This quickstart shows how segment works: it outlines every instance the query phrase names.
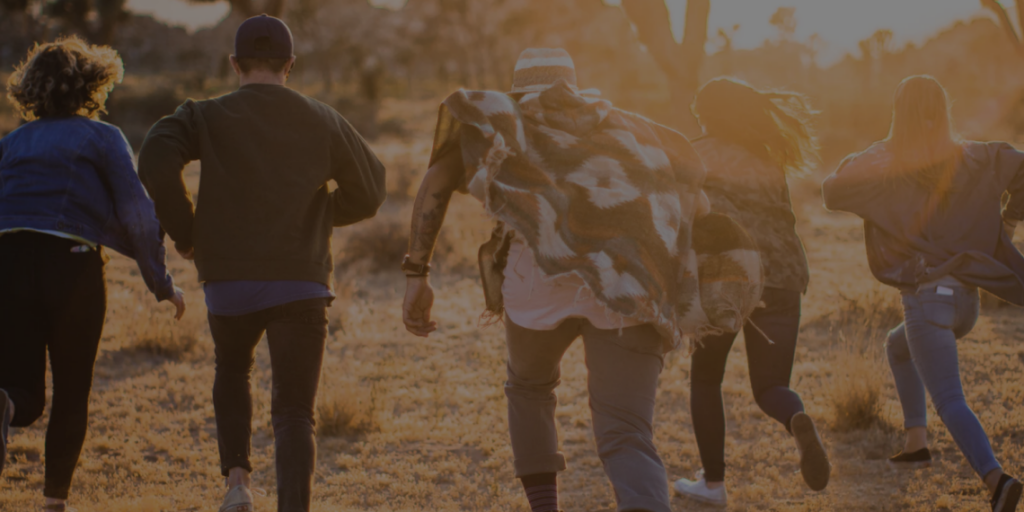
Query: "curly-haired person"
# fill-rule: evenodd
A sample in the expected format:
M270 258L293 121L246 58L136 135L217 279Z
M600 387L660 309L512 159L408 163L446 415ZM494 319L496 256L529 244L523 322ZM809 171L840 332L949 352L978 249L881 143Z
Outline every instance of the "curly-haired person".
M98 120L110 91L123 77L123 64L116 51L106 46L92 46L75 37L35 46L8 81L8 97L28 122L0 140L0 422L0 473L4 467L9 426L28 427L42 415L45 404L46 359L49 354L53 385L53 403L46 435L45 458L44 511L63 511L87 429L90 385L106 311L103 246L136 259L146 285L159 301L172 301L179 319L185 311L184 297L166 270L163 235L152 205L137 175L132 151L120 129Z

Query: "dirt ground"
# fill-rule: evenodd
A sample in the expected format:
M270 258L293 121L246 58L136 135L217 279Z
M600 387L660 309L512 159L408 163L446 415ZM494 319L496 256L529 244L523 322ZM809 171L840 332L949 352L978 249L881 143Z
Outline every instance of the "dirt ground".
M389 105L409 112L409 136L373 142L390 169L391 198L376 220L336 233L334 247L340 261L319 406L320 433L314 511L528 511L526 499L513 473L505 413L503 328L479 323L484 300L474 272L475 247L486 240L489 224L472 198L457 197L449 213L434 279L439 330L426 340L405 332L399 312L405 281L390 262L403 251L411 200L428 158L435 103ZM822 174L792 184L799 225L811 261L812 281L804 302L804 320L792 383L818 423L835 468L827 491L809 492L799 476L795 446L782 427L760 413L750 394L743 343L736 342L724 385L728 423L727 457L730 510L817 511L986 511L988 498L932 408L928 425L937 464L918 473L889 472L883 460L899 450L902 418L882 348L885 330L899 322L898 295L874 282L867 270L859 221L852 216L825 212L816 191ZM92 390L90 428L72 490L71 504L80 511L216 511L225 488L219 473L212 401L213 357L202 294L192 265L173 254L169 266L191 301L185 319L175 324L168 304L157 305L145 288L132 261L114 254L107 269L109 298L108 317ZM1024 474L1024 314L988 301L976 329L960 342L961 368L968 399L991 437L998 458L1011 474ZM568 512L614 510L614 498L595 452L585 385L586 370L581 344L574 345L564 359L557 418L569 467L560 477L561 505ZM660 383L655 439L672 478L691 477L700 466L689 410L689 359L680 350L667 356ZM38 510L43 480L44 418L31 427L11 431L12 458L0 482L0 511ZM256 503L259 510L275 510L269 355L261 343L253 379L255 406L253 453L255 485L267 491ZM675 496L674 510L714 510ZM188 179L194 188L198 169L190 166ZM863 419L863 428L855 428L848 418Z

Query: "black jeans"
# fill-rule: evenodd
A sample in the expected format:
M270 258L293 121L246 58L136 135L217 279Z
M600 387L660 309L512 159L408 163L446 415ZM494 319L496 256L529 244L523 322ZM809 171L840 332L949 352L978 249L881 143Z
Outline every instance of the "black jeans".
M70 250L80 243L50 235L32 232L19 232L0 236L0 388L6 391L16 406L11 425L19 427L29 426L42 416L45 407L46 361L48 350L53 382L53 402L45 442L45 473L44 496L66 500L85 437L88 420L88 402L97 352L106 313L105 260L101 250L77 253Z
M245 315L235 316L208 315L215 346L216 372L213 394L222 472L226 477L231 468L237 467L252 471L250 462L253 412L249 377L255 361L255 348L266 331L271 356L272 376L272 396L271 413L275 439L275 456L277 480L278 508L280 512L309 512L316 453L314 411L327 332L326 299L312 299L293 302Z
M773 288L765 288L762 297L766 307L756 309L744 329L750 379L754 397L758 405L766 414L780 422L789 430L789 421L793 415L804 410L802 400L789 386L799 329L801 306L801 293ZM724 456L725 424L724 408L721 390L727 359L737 333L728 333L724 335L706 338L693 355L691 367L691 413L706 480L715 482L724 480L725 467ZM773 344L766 340L757 327L769 336Z

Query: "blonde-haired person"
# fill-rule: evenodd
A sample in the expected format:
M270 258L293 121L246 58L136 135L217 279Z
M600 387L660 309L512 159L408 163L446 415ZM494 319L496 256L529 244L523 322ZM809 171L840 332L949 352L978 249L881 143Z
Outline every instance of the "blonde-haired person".
M1024 489L1019 481L1003 473L981 424L965 400L958 365L957 340L971 331L979 315L979 287L1018 305L1024 304L1024 258L1012 244L1012 230L1024 215L1024 154L1003 142L966 142L953 132L946 91L933 77L915 76L905 79L896 90L890 136L861 153L849 156L822 185L826 208L854 213L865 220L865 239L871 271L879 281L901 290L905 321L888 334L887 352L904 415L907 437L903 451L889 460L890 465L901 470L927 466L932 461L927 446L926 393L930 395L938 413L965 457L992 493L991 506L995 512L1014 512ZM1001 207L1003 193L1010 193L1009 203Z
M136 175L132 151L119 128L97 120L109 92L123 76L123 65L117 53L108 47L92 46L74 37L34 47L8 80L8 97L28 122L0 140L0 374L0 472L5 464L8 427L32 425L44 410L46 360L49 353L53 384L53 404L46 435L45 458L44 511L63 511L86 432L92 373L105 316L104 246L136 259L147 288L161 301L168 300L176 306L176 319L186 310L183 295L165 269L162 232L153 207Z
M762 296L763 306L755 310L744 330L751 387L759 408L793 434L800 456L800 467L806 482L814 491L826 488L831 467L814 423L805 412L800 396L789 387L800 323L801 297L809 283L809 270L804 248L795 228L795 221L786 176L800 176L818 161L816 141L808 122L811 112L803 97L794 93L759 90L733 78L718 78L702 86L692 108L706 134L693 143L708 172L704 188L710 200L712 211L728 215L744 227L760 246L765 273L765 288ZM738 333L729 333L704 339L693 355L691 370L691 411L703 469L696 480L680 479L675 484L676 492L697 500L725 505L725 417L721 388L728 355Z

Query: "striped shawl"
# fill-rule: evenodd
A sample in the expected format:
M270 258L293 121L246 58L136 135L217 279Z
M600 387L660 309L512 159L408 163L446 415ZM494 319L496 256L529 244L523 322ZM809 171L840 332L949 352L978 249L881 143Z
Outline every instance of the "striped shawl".
M724 217L714 220L713 238L728 232L722 243L706 243L711 252L697 254L692 239L697 201L706 174L703 165L688 141L680 133L633 114L616 109L607 101L574 91L563 81L544 91L515 96L489 91L458 91L443 102L435 136L433 162L450 148L461 147L466 173L463 189L482 201L489 215L520 235L534 251L539 268L549 277L571 272L580 275L601 303L611 311L657 326L675 346L708 332L738 329L759 299L762 276L756 246L736 224ZM715 295L716 311L704 311L701 294L706 290ZM716 262L711 273L699 270L701 259Z

